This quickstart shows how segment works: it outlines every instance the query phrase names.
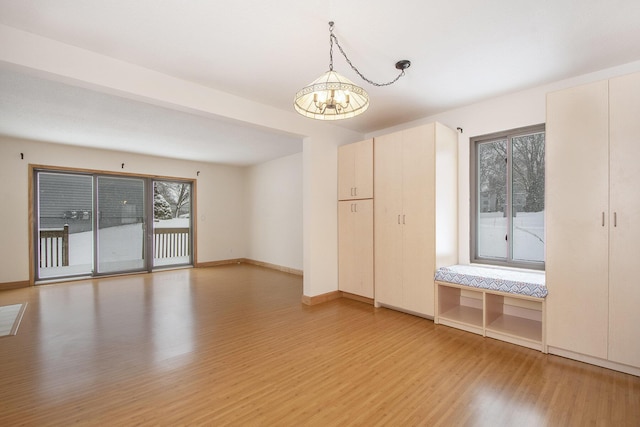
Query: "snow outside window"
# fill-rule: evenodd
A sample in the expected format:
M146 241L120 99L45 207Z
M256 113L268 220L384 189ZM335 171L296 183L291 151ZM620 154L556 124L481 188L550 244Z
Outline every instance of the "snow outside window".
M472 191L471 222L471 262L540 269L544 269L544 199L545 177L545 124L471 138L471 187Z

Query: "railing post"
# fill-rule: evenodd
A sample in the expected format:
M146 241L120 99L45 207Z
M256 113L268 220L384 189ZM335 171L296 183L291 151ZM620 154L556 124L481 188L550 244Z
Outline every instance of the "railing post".
M69 264L69 225L65 224L63 228L62 245L62 266L68 266Z

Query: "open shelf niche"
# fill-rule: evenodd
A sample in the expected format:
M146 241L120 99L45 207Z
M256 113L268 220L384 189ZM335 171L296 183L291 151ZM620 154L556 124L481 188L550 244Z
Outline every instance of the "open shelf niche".
M436 281L436 314L434 318L435 323L453 327L474 333L542 351L546 353L544 326L545 308L543 299L516 294L512 294L480 288L471 288L467 286L450 283Z

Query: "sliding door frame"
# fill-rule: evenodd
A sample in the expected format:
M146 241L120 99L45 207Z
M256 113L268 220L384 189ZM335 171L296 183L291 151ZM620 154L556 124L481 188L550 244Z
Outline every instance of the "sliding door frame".
M192 235L191 242L191 266L197 266L197 179L160 175L151 175L123 172L118 172L90 169L34 164L29 164L28 191L28 223L29 279L30 286L34 286L36 282L37 254L39 242L37 238L38 234L38 208L35 203L37 189L36 174L40 172L65 173L95 176L98 175L110 177L131 178L138 178L145 179L145 203L153 210L153 181L165 181L189 183L191 187L191 202L190 223ZM162 270L162 267L153 268L153 258L151 249L153 245L153 224L146 224L144 234L147 251L145 261L146 269L141 271L106 274L97 274L95 265L92 277L102 277L116 275L145 273ZM87 275L79 278L69 277L60 278L59 281L86 279ZM97 220L97 215L91 215L94 222L94 229ZM97 201L93 200L94 207ZM57 278L50 281L58 281ZM94 230L94 239L96 231Z

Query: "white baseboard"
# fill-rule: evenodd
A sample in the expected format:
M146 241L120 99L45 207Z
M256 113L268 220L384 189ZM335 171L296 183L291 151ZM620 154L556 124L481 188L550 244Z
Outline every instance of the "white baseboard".
M548 353L551 354L567 358L594 365L640 377L640 368L635 367L614 362L566 350L550 346L548 348Z

